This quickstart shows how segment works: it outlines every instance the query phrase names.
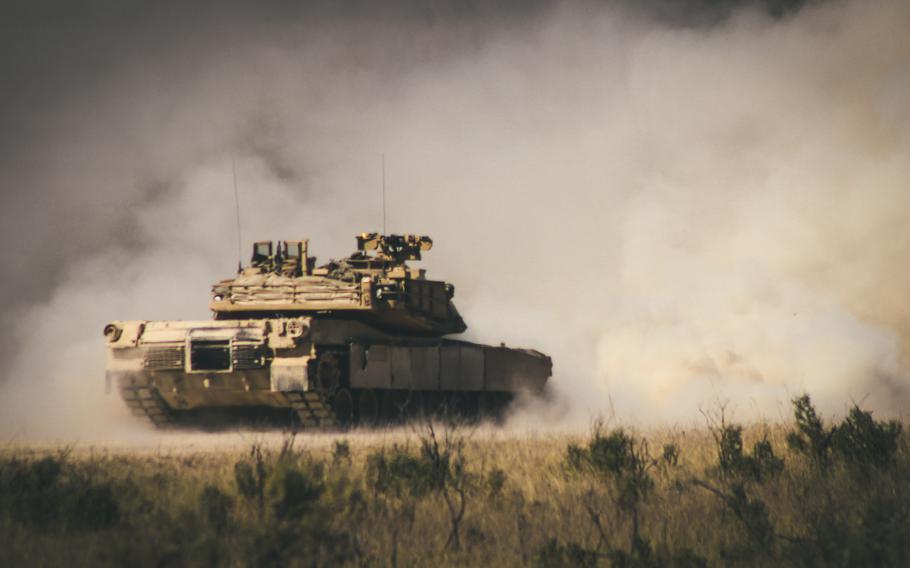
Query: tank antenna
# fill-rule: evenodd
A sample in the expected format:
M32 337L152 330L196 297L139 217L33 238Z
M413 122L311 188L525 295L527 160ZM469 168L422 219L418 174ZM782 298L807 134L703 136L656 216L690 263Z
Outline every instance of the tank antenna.
M386 174L385 159L385 155L383 152L382 157L382 234L385 235L386 233Z
M232 154L232 165L233 183L235 202L236 221L238 264L238 273L242 272L242 248L241 225L239 198L235 159Z

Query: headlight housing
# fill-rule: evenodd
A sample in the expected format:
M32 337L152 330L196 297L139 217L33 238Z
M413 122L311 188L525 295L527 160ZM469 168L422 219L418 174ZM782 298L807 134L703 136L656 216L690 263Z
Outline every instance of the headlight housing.
M118 325L113 323L108 323L104 328L103 333L105 337L109 343L113 343L117 342L120 338L124 329Z

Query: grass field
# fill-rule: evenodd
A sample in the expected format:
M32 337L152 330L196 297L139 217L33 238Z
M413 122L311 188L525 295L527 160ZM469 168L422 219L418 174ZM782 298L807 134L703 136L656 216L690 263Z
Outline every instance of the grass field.
M0 449L0 566L197 565L278 566L355 565L359 566L520 565L545 566L910 566L910 448L900 423L878 421L857 407L842 421L823 423L806 398L794 401L792 423L742 428L728 423L718 410L701 429L633 431L600 422L588 434L531 435L493 428L425 423L393 431L331 435L265 435L230 445L145 448L7 446Z

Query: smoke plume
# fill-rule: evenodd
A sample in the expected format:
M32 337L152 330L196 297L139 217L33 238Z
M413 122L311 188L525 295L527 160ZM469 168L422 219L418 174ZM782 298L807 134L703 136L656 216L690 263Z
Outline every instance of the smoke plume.
M429 234L437 244L424 263L430 275L451 281L472 340L538 348L555 358L554 389L578 423L610 408L625 419L658 422L691 420L700 406L727 399L742 416L776 418L790 397L807 390L831 413L856 400L881 413L898 414L907 406L910 369L910 223L910 5L899 0L813 2L803 6L701 3L602 3L449 5L402 2L393 6L265 3L255 8L221 3L140 8L97 2L79 9L44 5L15 10L3 22L0 62L13 88L0 99L0 171L4 297L0 431L8 438L101 436L138 429L116 397L103 395L104 347L100 330L111 319L205 319L210 283L230 275L238 262L231 162L239 182L244 260L252 240L308 237L321 262L351 252L355 232L380 229L381 155L387 158L388 230Z

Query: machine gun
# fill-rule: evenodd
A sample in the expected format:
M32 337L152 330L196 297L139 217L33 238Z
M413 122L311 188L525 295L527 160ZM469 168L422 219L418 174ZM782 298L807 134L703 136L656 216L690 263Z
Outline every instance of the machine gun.
M409 260L417 261L421 260L421 251L431 250L433 244L430 237L411 234L401 235L381 235L377 233L363 233L357 237L358 251L365 253L369 251L377 251L376 258L388 261L394 264L401 264Z

